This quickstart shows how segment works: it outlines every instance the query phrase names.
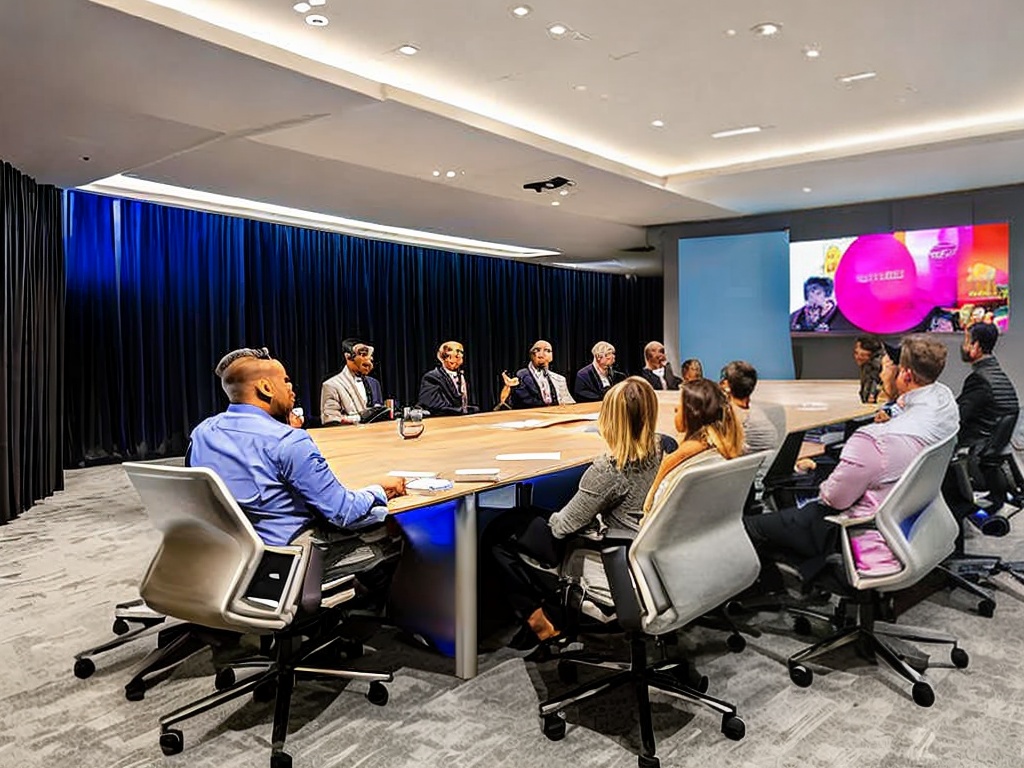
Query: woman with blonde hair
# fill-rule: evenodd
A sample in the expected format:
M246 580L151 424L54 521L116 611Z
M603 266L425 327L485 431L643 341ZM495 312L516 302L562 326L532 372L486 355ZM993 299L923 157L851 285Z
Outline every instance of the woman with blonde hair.
M643 511L645 515L658 503L667 476L681 466L691 464L716 454L728 459L735 458L743 453L743 432L725 393L717 383L705 378L684 382L680 389L680 404L676 407L675 418L676 429L684 437L677 449L664 458L643 505Z
M638 531L643 502L666 451L675 448L675 441L657 433L658 401L652 386L641 377L630 377L610 389L603 400L597 424L599 433L608 445L608 452L598 457L581 477L577 491L565 506L547 519L547 528L538 530L545 520L534 521L512 546L496 547L495 553L506 581L512 606L529 631L525 640L532 642L549 640L560 635L561 611L557 594L535 569L524 568L520 553L543 561L535 553L546 549L556 557L561 541L574 534L584 534L589 539L600 538L607 529ZM570 564L574 576L578 576L589 591L610 601L610 593L598 550L589 548L574 551L571 547L558 570L563 573Z

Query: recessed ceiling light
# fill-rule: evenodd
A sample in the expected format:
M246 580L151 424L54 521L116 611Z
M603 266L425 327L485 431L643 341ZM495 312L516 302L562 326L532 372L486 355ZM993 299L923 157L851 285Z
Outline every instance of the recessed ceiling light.
M766 22L755 25L750 29L756 36L763 37L773 37L779 34L782 28L781 24L772 22Z
M435 170L432 172L432 176L437 177L439 177L441 174L440 170Z
M315 7L320 7L326 5L327 0L308 0L309 5Z
M311 10L311 6L309 2L298 2L293 5L293 9L298 13L304 14Z
M864 80L872 79L877 77L877 73L873 71L862 72L838 77L838 81L846 84Z
M725 35L728 36L732 37L736 35L737 34L737 30L731 28L725 30Z
M557 38L562 37L569 31L568 27L563 24L557 23L549 26L547 30L550 35Z
M651 122L652 127L660 128L665 126L665 122L660 119L656 119Z
M750 126L720 131L712 134L712 138L718 139L731 137L741 135L757 133L762 130L761 126L755 126Z
M453 170L450 170L446 171L445 176L450 179L456 177L457 173Z
M324 27L329 24L329 20L326 16L318 14L310 14L305 17L305 22L309 25L317 27Z
M401 46L397 49L399 53L407 56L411 56L415 55L419 52L419 48L410 44L406 44Z
M520 5L512 8L510 13L516 18L523 18L530 14L532 10L530 6L524 5Z
M812 190L812 188L810 187L806 187L806 186L802 188L802 192L806 193L810 193Z
M583 92L587 91L587 86L584 84L578 84L573 86L573 89L578 92Z
M552 201L551 204L553 206L560 206L560 201L555 200L557 201Z
M567 189L563 189L559 191L559 195L564 197L569 195L569 191Z
M806 46L803 50L805 57L812 59L820 58L821 53L820 49L815 46Z

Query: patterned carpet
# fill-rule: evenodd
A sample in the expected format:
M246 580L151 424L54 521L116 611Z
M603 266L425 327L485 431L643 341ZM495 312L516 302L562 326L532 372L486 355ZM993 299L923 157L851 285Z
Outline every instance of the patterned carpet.
M185 723L185 752L166 759L158 748L157 716L212 690L210 655L204 651L133 704L121 692L130 670L150 647L144 641L98 658L96 675L80 681L71 674L73 654L109 637L113 604L131 598L157 540L120 466L69 471L66 489L0 530L0 652L0 766L35 768L45 766L204 766L229 768L268 765L272 705L243 700ZM930 673L938 699L931 709L915 707L902 680L851 655L834 658L839 670L818 669L813 687L799 690L788 679L782 659L806 642L788 630L785 618L762 613L761 621L779 630L752 641L741 655L726 652L722 635L698 630L685 639L697 648L699 666L712 680L711 692L738 705L748 736L739 743L722 738L715 715L656 694L655 723L663 766L858 768L909 766L1018 766L1024 763L1024 678L1020 665L1024 610L1020 594L1001 590L995 618L986 620L964 609L972 604L959 593L939 592L910 610L905 621L956 633L972 657L969 669L940 668ZM381 709L368 704L358 683L345 691L325 683L299 683L293 708L288 746L297 766L389 766L633 766L638 736L631 692L595 700L568 711L569 735L557 744L542 737L536 715L536 701L561 688L552 663L538 666L503 648L482 654L480 677L463 682L450 675L451 662L403 642L397 630L382 630L368 641L377 650L360 661L367 668L394 669L390 703ZM968 549L1024 557L1024 526L1002 540L972 538Z

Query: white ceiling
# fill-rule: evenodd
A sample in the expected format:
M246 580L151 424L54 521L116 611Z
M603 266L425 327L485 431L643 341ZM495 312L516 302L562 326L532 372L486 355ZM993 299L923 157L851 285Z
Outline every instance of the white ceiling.
M150 180L384 224L563 252L543 260L650 274L660 270L660 256L621 251L644 244L645 226L1024 182L1024 5L1018 0L742 0L526 0L533 12L519 20L510 13L515 0L330 0L315 11L330 17L329 27L312 28L287 0L7 0L0 5L0 156L43 182L72 187L123 172ZM577 182L566 198L523 190L523 183L559 175ZM774 39L758 39L749 28L767 20L783 25ZM765 128L756 134L714 140L712 132L753 125ZM837 77L871 69L875 79L844 85ZM557 21L571 30L559 40L546 32ZM395 51L408 42L421 48L412 58ZM453 180L431 176L437 169L458 171ZM803 56L807 46L820 47L819 59Z

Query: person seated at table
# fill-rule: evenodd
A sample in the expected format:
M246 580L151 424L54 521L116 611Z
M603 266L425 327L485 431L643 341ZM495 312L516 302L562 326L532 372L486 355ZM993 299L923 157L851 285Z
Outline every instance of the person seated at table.
M737 360L729 363L722 368L720 376L723 390L727 393L728 399L736 417L744 430L744 453L775 450L780 445L780 437L775 426L759 406L751 403L751 396L758 381L757 370L748 362Z
M853 351L853 358L859 369L860 399L862 403L873 403L877 401L880 385L881 358L883 351L883 346L881 340L874 336L861 335L855 339Z
M372 407L383 407L384 401L380 382L369 374L374 370L373 356L374 348L357 338L346 338L341 345L345 363L341 371L323 382L321 393L321 425L326 426L359 423Z
M683 361L681 365L681 371L682 381L691 381L703 378L703 368L700 360L696 358L691 358Z
M513 408L533 408L548 405L571 404L576 402L568 393L564 377L549 369L553 359L553 350L551 344L544 340L537 340L530 350L530 363L525 367L517 371L515 376L519 384L512 389L509 401Z
M581 477L577 491L564 507L546 519L538 514L509 542L500 542L493 551L513 609L524 627L512 644L522 648L560 636L563 616L556 578L547 578L549 574L524 564L521 551L555 568L562 557L579 571L588 591L610 601L610 594L597 548L564 552L566 539L580 534L599 539L607 529L634 532L638 530L643 501L666 451L674 449L675 440L657 433L658 402L652 386L641 377L631 377L609 389L601 405L597 427L608 448L607 452L597 457Z
M575 399L579 402L598 402L602 400L608 390L615 384L625 379L623 374L614 370L616 355L615 347L606 341L599 341L592 348L593 361L578 371L576 375L573 391Z
M849 517L869 518L882 503L897 481L922 451L954 435L959 427L959 414L955 398L949 388L937 380L945 366L947 350L944 344L921 334L903 337L898 366L884 365L881 373L883 389L895 389L902 404L900 413L887 420L862 426L847 439L835 468L818 488L818 496L801 506L744 518L744 525L762 560L762 579L767 590L779 587L777 572L771 564L774 559L784 559L797 565L805 581L812 579L825 568L828 556L838 551L840 526L825 520L826 516L841 514Z
M680 391L680 402L675 411L675 427L684 438L675 450L665 456L643 504L644 516L656 508L665 487L665 479L676 469L696 463L703 459L716 455L729 459L742 455L744 444L743 429L728 401L727 396L719 385L705 378L683 381Z
M381 524L388 512L387 501L406 492L403 478L384 477L363 489L350 490L338 480L308 433L288 423L295 399L292 383L281 361L272 358L266 348L235 350L222 358L215 371L230 402L227 410L201 422L192 432L188 464L213 470L222 479L266 545L275 545L320 543L325 549L324 569L336 564L359 546L367 546L382 560L401 544L387 536ZM370 579L383 580L390 577L388 573L362 574L359 580L371 590L382 584L366 582Z
M455 341L445 341L437 350L438 366L424 374L421 380L417 402L418 406L432 415L464 415L478 412L479 408L472 403L469 385L462 371L465 353L462 343Z
M682 380L675 375L667 358L664 343L657 341L651 341L644 347L645 366L639 373L657 390L678 390Z

